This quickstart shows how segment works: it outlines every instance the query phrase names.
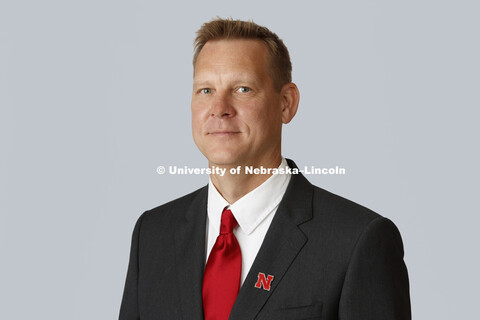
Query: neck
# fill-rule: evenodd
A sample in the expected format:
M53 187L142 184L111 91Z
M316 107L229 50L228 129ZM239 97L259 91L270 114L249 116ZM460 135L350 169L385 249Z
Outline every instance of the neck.
M210 177L214 185L219 192L228 203L232 204L245 195L259 186L269 178L273 174L245 174L245 167L241 166L239 173L231 174L230 171L231 168L237 168L236 164L235 166L216 166L226 169L226 173L222 176L218 174L211 174ZM278 168L282 160L281 155L277 155L279 156L268 163L260 164L254 167L259 169L260 166L264 168Z

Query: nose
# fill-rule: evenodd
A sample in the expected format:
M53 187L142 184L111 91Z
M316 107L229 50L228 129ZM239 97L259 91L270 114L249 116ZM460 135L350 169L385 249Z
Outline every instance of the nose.
M235 111L230 99L227 93L223 93L217 92L214 99L212 103L210 114L212 117L223 118L227 118L232 117L235 115Z

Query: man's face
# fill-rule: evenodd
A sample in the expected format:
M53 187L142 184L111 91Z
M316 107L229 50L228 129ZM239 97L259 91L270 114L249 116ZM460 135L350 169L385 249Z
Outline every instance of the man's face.
M202 49L197 59L194 75L194 82L191 106L192 112L192 128L194 140L197 146L209 161L209 165L222 165L226 166L249 165L258 166L277 165L280 158L282 117L281 94L274 89L272 80L268 71L269 54L266 45L259 40L241 39L221 40L208 41Z

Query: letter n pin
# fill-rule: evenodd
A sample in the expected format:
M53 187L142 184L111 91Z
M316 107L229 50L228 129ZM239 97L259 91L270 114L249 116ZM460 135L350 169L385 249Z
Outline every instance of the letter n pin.
M267 275L267 277L264 273L260 272L258 274L258 279L254 286L256 288L262 288L267 291L270 291L272 280L273 282L274 276L272 275Z

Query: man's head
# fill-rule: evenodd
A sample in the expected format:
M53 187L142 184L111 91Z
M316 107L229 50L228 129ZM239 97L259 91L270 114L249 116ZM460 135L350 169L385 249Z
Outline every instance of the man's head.
M209 161L210 165L231 166L243 165L262 166L277 166L281 157L281 129L283 123L288 123L296 113L299 97L298 89L291 81L291 67L287 49L278 37L266 29L250 22L227 20L216 20L203 25L198 33L194 61L194 81L192 97L192 126L193 136L196 144ZM285 65L286 70L272 66L278 53L273 54L269 42L281 43L283 58L289 61ZM252 36L259 33L260 37ZM276 76L283 75L281 79Z
M258 25L254 22L229 19L216 19L203 24L201 28L197 31L197 35L195 39L195 50L193 60L194 70L200 52L208 41L226 39L251 39L263 42L268 49L269 54L268 67L270 75L273 80L276 89L280 90L283 85L292 81L292 66L288 50L282 40L274 33L265 27Z

